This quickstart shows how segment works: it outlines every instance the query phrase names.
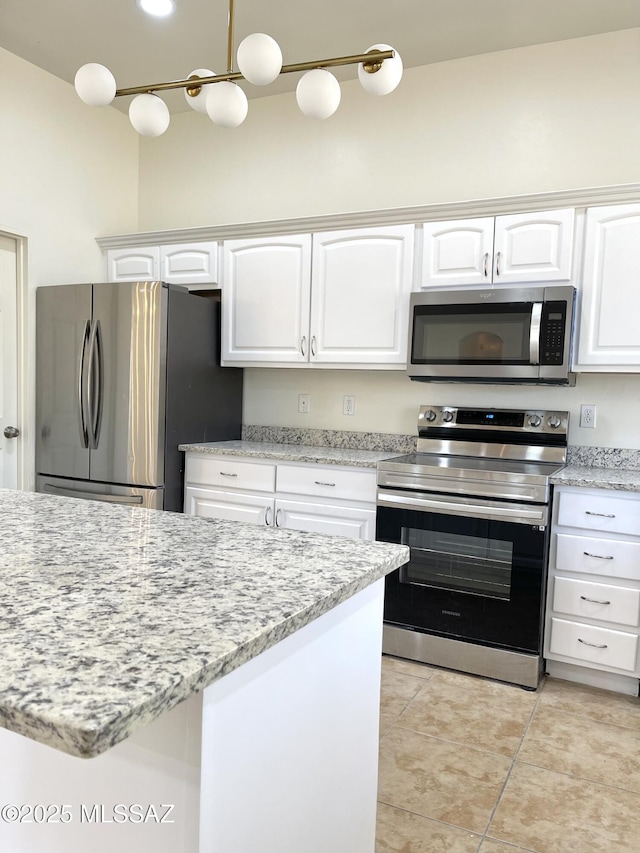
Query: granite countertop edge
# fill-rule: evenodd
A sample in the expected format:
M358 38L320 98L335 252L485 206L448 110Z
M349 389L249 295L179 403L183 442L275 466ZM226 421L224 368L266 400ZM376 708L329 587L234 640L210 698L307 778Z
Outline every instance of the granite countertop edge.
M285 462L323 464L328 465L340 465L375 469L379 461L399 455L398 450L362 450L346 448L316 446L254 441L236 440L224 442L210 442L179 445L179 450L214 455L225 455L251 459L264 459Z
M629 469L574 465L570 464L551 476L551 485L602 489L616 491L640 492L640 469Z

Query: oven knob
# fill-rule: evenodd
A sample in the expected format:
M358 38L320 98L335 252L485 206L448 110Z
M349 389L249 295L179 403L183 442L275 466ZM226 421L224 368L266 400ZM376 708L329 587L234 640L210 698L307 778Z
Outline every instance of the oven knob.
M557 416L549 416L547 423L550 428L554 429L558 428L561 424L561 419Z
M442 420L446 422L451 422L453 419L453 414L451 411L445 410L442 414Z
M528 418L528 422L529 426L534 427L538 427L541 423L541 417L538 415L532 415Z
M429 410L424 413L424 419L430 422L432 422L436 419L436 415L434 411L433 410Z

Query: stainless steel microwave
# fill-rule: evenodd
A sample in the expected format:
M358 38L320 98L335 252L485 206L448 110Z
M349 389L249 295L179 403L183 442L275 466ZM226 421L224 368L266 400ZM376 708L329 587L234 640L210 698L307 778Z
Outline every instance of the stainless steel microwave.
M575 288L561 285L544 287L498 289L432 290L415 293L411 295L408 358L408 373L411 379L422 381L448 381L574 385L576 376L570 370L575 303Z

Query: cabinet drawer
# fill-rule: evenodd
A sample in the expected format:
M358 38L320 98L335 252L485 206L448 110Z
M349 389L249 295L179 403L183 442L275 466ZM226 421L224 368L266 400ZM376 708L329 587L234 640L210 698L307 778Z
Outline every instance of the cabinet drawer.
M278 465L277 474L277 486L278 492L366 502L376 503L376 469L366 469L350 471L338 468L317 467L313 466L308 467L288 465Z
M640 542L582 536L561 533L556 535L556 555L555 566L557 570L583 573L608 577L626 578L640 580Z
M253 491L274 492L275 488L276 472L275 465L241 462L229 457L192 456L187 454L185 480L187 484L215 486Z
M550 653L598 665L620 669L631 672L635 671L638 641L638 635L552 618L551 622L550 645Z
M594 583L566 578L556 577L554 583L553 610L570 615L579 616L635 627L640 623L640 590L605 584Z
M589 530L640 535L640 500L633 498L628 499L612 496L604 496L600 494L576 493L560 493L559 497L558 520L558 525L577 527Z

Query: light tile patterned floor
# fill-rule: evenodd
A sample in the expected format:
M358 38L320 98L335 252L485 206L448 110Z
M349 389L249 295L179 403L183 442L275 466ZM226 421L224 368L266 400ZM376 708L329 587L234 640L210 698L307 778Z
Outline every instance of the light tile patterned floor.
M378 819L376 853L590 853L640 853L640 699L548 678L537 692L384 656L382 668L381 722Z

